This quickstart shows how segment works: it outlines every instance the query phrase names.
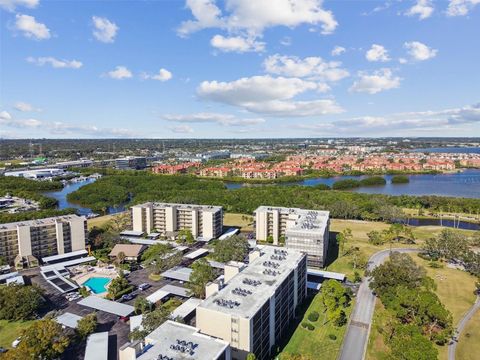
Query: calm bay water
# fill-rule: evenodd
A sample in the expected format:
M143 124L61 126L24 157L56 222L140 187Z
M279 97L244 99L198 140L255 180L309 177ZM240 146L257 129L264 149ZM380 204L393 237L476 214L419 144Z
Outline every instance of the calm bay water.
M436 147L432 148L420 148L412 150L414 152L418 152L439 153L480 153L480 147Z
M363 187L352 190L356 192L377 194L396 195L431 195L476 198L480 198L480 169L468 169L462 172L449 174L427 175L409 175L410 182L406 184L391 184L392 175L386 175L384 176L387 181L387 185L381 186ZM276 186L289 186L293 185L310 186L325 184L330 186L337 181L347 179L361 179L367 176L338 176L329 178L312 178L290 183L280 183ZM226 183L228 189L235 189L248 185L237 183ZM265 186L264 185L249 185L247 186Z

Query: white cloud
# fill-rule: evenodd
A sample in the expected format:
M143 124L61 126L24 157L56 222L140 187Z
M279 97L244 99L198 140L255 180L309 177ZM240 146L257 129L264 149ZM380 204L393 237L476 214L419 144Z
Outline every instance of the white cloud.
M19 102L21 101L14 103L14 109L21 112L39 112L42 110L37 108L36 108L30 104L25 102Z
M412 135L418 135L418 131L427 131L439 133L439 131L460 131L462 127L467 129L476 123L480 123L480 104L473 104L475 105L437 111L427 111L396 113L379 116L371 116L369 115L323 123L313 124L298 124L294 127L319 134L346 134L350 135L353 132L370 136L374 134L389 134L398 135L401 130L405 135L405 131L413 130Z
M185 114L166 114L162 116L165 120L173 122L186 123L215 123L224 126L244 126L257 125L265 122L264 118L238 118L233 115L229 114L215 113L209 113L199 112L201 113Z
M92 19L94 27L93 35L98 41L106 43L113 43L116 35L119 29L117 25L106 18L102 17L93 16Z
M414 61L424 61L432 58L436 56L438 51L438 50L431 48L430 48L426 45L420 42L416 41L411 41L413 42L408 42L404 43L404 47L406 48L408 53Z
M331 54L333 56L338 56L346 52L346 48L345 48L341 46L336 46L332 49Z
M174 133L182 133L180 134L193 133L194 131L194 130L191 126L187 125L177 125L179 126L175 126L168 128Z
M39 40L49 39L51 36L50 31L46 25L42 23L37 22L35 18L32 16L20 14L16 14L15 29L21 31L25 37L34 39Z
M282 75L290 77L305 77L330 82L335 82L349 76L349 72L341 67L341 62L329 62L325 61L320 57L308 57L301 59L295 56L284 56L277 54L265 58L263 65L266 72L278 75Z
M42 123L38 120L34 119L14 119L9 113L5 111L1 111L0 114L0 125L2 125L15 128L35 128L39 127Z
M312 116L337 113L344 111L334 100L328 99L301 101L297 101L291 100L296 96L305 92L313 90L318 90L319 86L317 83L296 78L273 77L266 75L264 76L255 76L248 78L243 78L230 82L206 81L202 82L197 90L198 95L204 99L239 107L251 112L269 115L284 116Z
M365 92L371 94L375 94L387 90L397 88L400 86L401 78L393 75L392 69L385 68L372 72L374 73L360 72L358 74L359 78L352 85L349 90L355 92Z
M132 74L130 70L124 66L116 66L115 70L109 71L106 75L111 78L114 79L120 80L123 79L132 78L133 75Z
M449 16L464 16L468 14L476 5L480 4L480 0L450 0L449 3L446 13Z
M423 20L430 17L432 14L434 10L431 0L417 0L416 4L410 8L405 13L406 16L414 17L412 16L418 16L420 20Z
M265 43L257 41L253 38L245 38L240 36L236 36L226 37L217 34L211 39L210 43L214 48L218 49L223 52L235 52L239 53L250 52L261 52L265 50Z
M373 44L369 50L367 51L365 56L368 61L373 62L386 62L390 60L391 60L388 54L388 51L384 46L376 44Z
M163 68L161 68L158 73L150 75L151 74L143 73L141 76L145 79L151 79L160 81L165 82L171 79L172 79L173 76L171 72Z
M57 58L51 57L42 57L36 58L32 57L28 57L26 62L32 63L38 66L43 66L48 64L54 68L65 68L78 69L82 67L83 66L82 62L75 60L55 59Z
M36 8L39 4L39 0L0 0L0 7L8 11L13 11L18 7Z
M210 28L217 28L225 30L230 34L247 34L251 38L261 37L265 29L277 26L285 26L291 28L304 24L320 26L322 34L331 34L338 25L331 11L323 9L321 0L298 0L294 1L288 0L257 0L253 1L235 0L225 0L224 14L213 0L186 0L186 7L191 10L194 20L183 21L177 31L179 35L183 37L200 30Z

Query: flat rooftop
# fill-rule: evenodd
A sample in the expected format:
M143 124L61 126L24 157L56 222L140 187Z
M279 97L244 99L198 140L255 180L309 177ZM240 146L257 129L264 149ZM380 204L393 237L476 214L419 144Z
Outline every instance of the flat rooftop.
M296 250L281 248L270 246L266 246L261 249L261 256L254 260L239 273L232 278L223 289L204 300L199 306L199 308L206 308L210 310L223 312L228 314L246 318L252 317L258 310L274 293L278 287L295 268L306 255Z
M190 298L181 305L174 310L170 315L170 319L175 319L179 317L183 319L187 317L192 313L194 312L197 307L202 301L201 299L195 298Z
M322 236L324 234L330 215L329 211L303 209L297 208L276 207L264 206L260 206L255 211L255 213L278 211L280 213L288 216L286 231L290 233L318 233Z
M160 355L175 359L202 360L216 360L222 355L229 346L228 342L199 333L199 330L193 327L168 320L146 337L146 342L154 346L149 348L136 360L156 360Z
M48 263L52 261L55 261L63 259L67 259L71 257L86 255L88 254L88 251L84 249L80 250L79 250L62 254L55 255L42 258L42 262L44 263Z
M78 304L84 306L92 308L120 316L126 317L130 315L134 311L134 307L129 305L120 303L115 301L108 300L97 296L91 295L78 302Z
M185 267L178 267L178 266L161 273L162 278L163 277L186 282L190 280L190 276L193 270L189 268Z
M209 212L216 212L223 209L221 208L223 207L219 206L206 205L190 204L168 203L157 202L147 202L147 203L135 205L131 207L144 207L149 205L152 204L154 208L162 208L175 207L182 210L192 210L196 209Z
M16 230L18 226L37 226L54 225L57 221L64 222L68 222L74 220L79 220L81 219L86 220L85 216L80 216L73 214L71 215L65 215L54 217L32 220L28 220L9 223L5 223L0 225L0 231L5 230Z
M94 333L89 336L87 340L85 354L85 360L108 360L108 332L102 332L98 333Z
M75 329L77 328L78 323L82 318L82 317L72 313L67 312L55 318L55 321L61 324L62 325Z

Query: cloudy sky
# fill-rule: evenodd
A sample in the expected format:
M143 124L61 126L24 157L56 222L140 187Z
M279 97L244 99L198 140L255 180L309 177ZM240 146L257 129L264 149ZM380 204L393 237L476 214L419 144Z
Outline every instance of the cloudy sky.
M480 0L388 0L384 1L336 0L240 0L98 1L0 0L0 138L50 137L58 138L131 137L175 138L322 137L363 136L480 136Z

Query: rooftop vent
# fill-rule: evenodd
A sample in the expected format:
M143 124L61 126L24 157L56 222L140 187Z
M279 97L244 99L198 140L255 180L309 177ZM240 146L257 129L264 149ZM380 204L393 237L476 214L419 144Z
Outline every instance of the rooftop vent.
M248 278L246 278L242 280L243 284L250 285L255 287L261 284L261 281Z
M263 272L264 276L265 275L275 276L279 274L280 272L273 270L269 269L265 269Z
M219 299L215 299L214 302L215 303L220 306L227 307L231 309L240 305L240 302L232 300Z
M252 292L250 290L244 289L237 287L236 288L232 290L232 292L233 294L245 297L252 294Z
M276 269L280 266L280 264L272 261L264 261L263 264L263 266L271 268Z

